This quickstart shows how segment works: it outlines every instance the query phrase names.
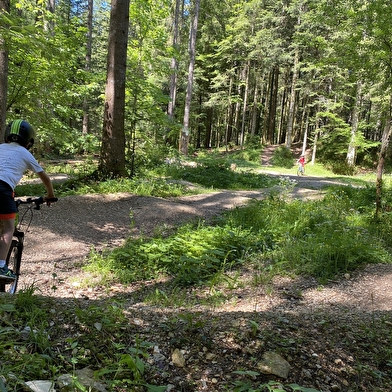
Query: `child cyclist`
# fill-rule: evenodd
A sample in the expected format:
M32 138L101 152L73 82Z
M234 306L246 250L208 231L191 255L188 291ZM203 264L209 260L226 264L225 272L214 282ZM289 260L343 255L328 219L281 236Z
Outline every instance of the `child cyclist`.
M302 154L298 160L296 162L298 166L298 172L302 174L304 174L304 171L306 162L305 155Z
M14 198L14 189L21 179L26 170L30 170L37 174L46 188L47 195L44 199L49 206L50 204L50 199L54 198L54 193L52 183L49 177L34 157L28 150L34 143L35 132L32 127L27 121L21 120L15 120L8 124L5 130L5 143L0 144L0 279L3 278L11 280L15 279L15 275L8 268L5 261L11 244L14 230L15 219L17 210Z

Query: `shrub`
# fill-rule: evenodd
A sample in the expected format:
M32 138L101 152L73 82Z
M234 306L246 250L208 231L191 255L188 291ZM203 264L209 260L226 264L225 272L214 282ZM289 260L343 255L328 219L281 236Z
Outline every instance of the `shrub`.
M272 161L274 166L283 167L288 169L293 167L293 162L294 158L292 152L287 147L283 146L279 146L274 152L273 154Z

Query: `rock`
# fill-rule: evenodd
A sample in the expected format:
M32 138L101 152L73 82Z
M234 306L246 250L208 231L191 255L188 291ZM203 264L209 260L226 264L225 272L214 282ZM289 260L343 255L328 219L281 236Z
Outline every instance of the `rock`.
M175 366L183 368L184 366L185 368L185 359L182 353L179 349L175 349L172 355L172 361Z
M85 369L75 370L75 376L68 374L64 374L58 377L58 383L60 387L60 391L62 392L75 391L75 378L81 384L90 392L107 392L105 386L101 383L97 382L93 379L94 375L94 370L87 368L83 368Z
M29 381L25 383L25 386L30 390L34 392L55 392L54 386L52 381L39 380L35 380L33 381Z
M258 364L258 368L262 373L267 374L272 374L280 377L286 379L288 376L290 369L290 364L278 354L274 352L266 352L263 356L262 360Z

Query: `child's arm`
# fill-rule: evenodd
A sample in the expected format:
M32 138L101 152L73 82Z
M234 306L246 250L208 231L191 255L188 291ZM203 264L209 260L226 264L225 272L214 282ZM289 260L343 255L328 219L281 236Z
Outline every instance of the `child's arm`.
M55 197L52 183L49 177L46 173L45 171L40 171L42 172L37 173L39 177L43 183L47 191L47 196L45 197L49 199Z

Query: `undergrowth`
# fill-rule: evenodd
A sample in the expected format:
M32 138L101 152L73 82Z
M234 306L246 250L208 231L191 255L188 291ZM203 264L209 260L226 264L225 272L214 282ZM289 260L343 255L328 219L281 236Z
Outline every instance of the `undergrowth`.
M108 280L114 278L125 283L141 280L156 279L163 276L170 278L174 285L183 286L198 284L210 284L229 271L250 265L260 273L264 273L271 277L278 274L309 275L317 277L321 283L333 278L340 274L354 270L368 263L389 263L390 257L392 227L390 215L384 214L382 222L374 219L371 198L373 192L368 189L355 190L344 187L336 187L328 192L324 199L313 201L289 200L283 197L284 192L271 193L269 197L261 201L253 200L247 206L236 208L224 214L212 224L201 222L182 226L172 234L166 237L128 239L125 245L107 254L92 253L87 269Z
M150 385L145 380L147 369L146 359L151 351L152 344L138 338L124 313L123 305L113 300L103 307L99 305L80 306L77 301L52 302L47 298L37 295L36 287L32 286L18 292L16 296L0 296L0 381L0 392L27 390L24 382L32 380L50 380L57 381L58 377L68 375L71 383L60 390L85 392L90 389L82 384L75 370L88 367L98 369L95 377L105 383L109 391L122 390L163 392L167 387Z
M92 193L106 193L127 192L143 196L170 197L201 193L219 189L257 189L269 187L280 181L267 175L257 173L258 163L254 162L255 156L259 157L260 150L249 150L225 156L202 155L194 161L176 158L166 163L163 159L159 164L149 168L144 168L130 178L103 178L97 169L97 162L89 160L78 164L70 164L62 163L56 166L50 165L47 169L49 173L59 173L66 174L70 178L60 182L54 182L55 193L59 197ZM16 196L40 196L44 190L42 183L30 182L16 186ZM192 183L191 188L188 183Z
M241 270L250 270L255 277L251 284L262 284L277 275L312 275L322 283L343 273L354 270L368 263L390 263L392 244L392 219L390 194L384 196L384 213L374 219L374 187L331 187L323 200L308 201L292 200L286 197L294 184L280 180L280 188L261 201L253 200L246 206L233 209L212 222L200 221L185 225L165 235L158 231L155 237L130 238L122 247L102 254L92 250L86 269L108 287L116 281L146 283L152 280L168 282L166 286L155 285L155 291L140 291L144 301L150 304L171 307L200 304L202 291L214 306L226 298L220 287L234 288L240 282ZM166 391L167 385L150 385L160 370L149 363L154 351L154 343L141 338L120 300L112 299L86 305L77 300L61 300L57 303L38 295L34 286L18 292L16 296L0 295L0 392L23 390L25 381L35 379L55 380L60 374L71 374L73 392L87 390L78 381L76 369L92 367L97 378L113 391ZM205 189L256 189L279 184L275 179L253 173L255 157L246 162L240 154L230 154L215 162L201 156L197 166L186 165L182 162L157 167L146 175L130 179L102 181L94 175L93 165L84 171L79 168L70 181L56 186L56 194L61 195L88 193L130 192L165 197L193 192L182 182L190 181ZM232 391L311 390L295 384L284 385L276 381L262 382L257 380L259 374L249 369L243 369L236 373L245 376L223 386ZM286 345L284 339L296 326L262 329L254 323L249 335L251 344L256 338L281 350L297 347L297 340ZM202 324L193 320L191 315L184 319L179 330L172 320L162 320L161 327L173 339L183 332L194 340L200 339L199 353L209 344L201 332ZM380 325L369 325L365 331L354 332L353 341L366 342L365 353L372 351L381 335ZM376 351L379 368L391 368L390 332L385 327L382 331L384 346ZM33 195L42 193L41 185L24 185L18 188L19 195ZM362 373L376 377L371 367L358 363ZM238 340L246 338L240 327L234 334ZM322 319L317 328L329 328L329 321ZM353 343L349 353L360 349L360 345ZM347 326L339 325L344 333ZM301 339L306 339L306 330Z

